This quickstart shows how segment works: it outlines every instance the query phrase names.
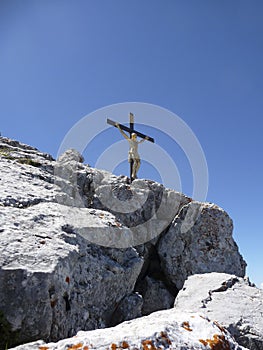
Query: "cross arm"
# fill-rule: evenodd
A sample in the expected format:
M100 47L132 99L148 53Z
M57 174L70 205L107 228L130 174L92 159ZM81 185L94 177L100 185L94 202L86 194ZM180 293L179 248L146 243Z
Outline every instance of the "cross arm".
M154 143L154 139L153 138L139 132L135 130L132 130L128 127L122 124L120 124L111 120L112 119L107 119L107 123L115 127L117 127L117 125L119 125L121 129L127 132L131 133L131 132L136 134L138 136L142 138L142 139L146 139L146 140Z

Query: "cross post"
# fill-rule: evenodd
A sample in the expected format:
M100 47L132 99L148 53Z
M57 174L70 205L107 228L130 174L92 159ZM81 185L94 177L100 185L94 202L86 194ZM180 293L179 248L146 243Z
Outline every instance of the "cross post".
M134 116L131 112L130 115L130 138L131 140L132 134L134 131ZM132 183L132 174L133 166L134 162L132 158L130 161L130 179Z
M154 143L154 139L153 138L141 133L134 129L134 116L131 112L130 115L130 126L128 127L122 124L120 124L107 118L107 123L115 127L119 128L119 129L125 138L129 141L130 145L129 157L130 167L130 179L131 183L136 177L136 174L139 168L140 164L140 160L139 156L137 152L138 144L146 140ZM133 137L134 133L142 139L141 141L137 141L135 137L135 140ZM128 132L130 137L127 136L124 132L124 131ZM134 156L134 147L136 147L135 154ZM136 169L133 168L136 166Z

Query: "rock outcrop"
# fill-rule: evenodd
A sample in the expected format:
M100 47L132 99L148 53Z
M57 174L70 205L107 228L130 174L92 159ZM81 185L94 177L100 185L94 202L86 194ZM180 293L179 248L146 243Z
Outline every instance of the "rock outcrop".
M232 237L232 223L225 211L213 205L198 203L178 192L165 188L160 184L147 180L135 180L131 185L125 176L117 176L102 170L94 169L83 163L83 158L77 151L69 150L56 161L49 155L40 152L32 147L1 137L0 142L0 338L0 349L39 339L49 342L72 336L77 332L112 326L124 321L147 314L154 311L170 307L188 275L212 271L224 272L244 276L245 264Z
M160 240L158 247L158 251L163 269L168 279L174 283L178 289L181 289L187 277L194 274L212 272L227 272L239 276L244 276L246 264L241 256L237 256L238 248L232 237L233 226L232 221L226 212L214 204L194 202L194 201L183 207L179 214L174 219L168 231Z
M22 209L4 207L1 211L1 240L0 299L1 311L6 317L17 337L23 341L39 338L50 339L57 339L74 335L79 329L92 329L109 325L111 316L122 299L133 292L135 284L140 273L143 261L134 248L120 249L103 247L91 244L75 231L68 221L66 208L57 203L40 203L32 207L23 209L23 217L20 218ZM94 214L95 218L93 224L96 225L96 215L100 216L103 212L99 211ZM108 223L115 222L115 218L107 217ZM109 227L105 224L101 223L100 229Z
M263 291L255 287L248 280L232 275L220 273L208 273L191 276L186 280L183 288L177 296L174 309L153 313L149 316L126 322L112 328L84 332L80 331L75 337L63 340L56 343L46 343L39 341L17 347L16 350L57 350L80 349L84 350L91 349L173 349L209 349L215 350L240 349L261 350L263 342L262 326L263 298Z
M62 340L56 343L50 343L46 344L41 341L17 347L16 350L71 350L75 349L84 350L92 349L103 350L108 349L112 350L127 349L157 350L160 349L197 350L201 349L224 350L242 350L246 349L236 343L227 330L218 324L199 314L183 313L177 314L173 309L155 313L135 320L125 322L113 328L102 329L86 332L81 331L73 338Z
M179 292L174 305L176 312L200 312L204 314L212 320L216 320L229 331L239 344L252 350L258 350L263 349L263 290L257 288L250 283L248 279L239 278L233 275L218 273L210 273L191 276L187 279L182 290Z

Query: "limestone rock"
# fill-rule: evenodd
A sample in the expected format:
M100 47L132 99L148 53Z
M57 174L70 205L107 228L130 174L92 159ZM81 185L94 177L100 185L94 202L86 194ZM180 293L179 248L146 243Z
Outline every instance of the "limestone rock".
M210 321L205 317L199 314L183 313L177 313L173 310L160 311L144 317L130 321L125 322L113 328L102 329L86 332L81 331L73 338L62 340L56 343L50 343L46 344L41 341L16 347L15 350L41 350L39 349L58 350L81 349L83 350L92 349L100 350L111 349L173 349L184 350L189 349L193 350L216 349L246 350L237 344L226 329L225 329L216 322Z
M147 180L135 180L131 185L126 176L116 176L106 171L95 169L84 163L81 155L76 150L69 150L56 160L34 148L0 136L0 339L0 348L35 340L54 341L75 335L78 330L88 330L110 326L155 310L169 307L188 274L217 269L222 262L223 271L243 275L245 265L231 236L231 221L223 211L215 206L190 203L191 199L178 192L164 188L161 184ZM137 293L139 284L146 286L143 290L144 298ZM220 260L223 249L225 257Z
M199 273L216 272L224 272L244 277L246 264L239 252L236 244L233 239L232 234L233 226L232 221L225 211L213 204L195 202L193 201L182 208L178 216L177 215L168 231L160 240L158 246L158 251L164 272L169 280L173 282L180 291L186 278L191 275Z
M67 164L72 161L75 162L83 163L84 162L84 158L83 157L77 150L73 149L68 149L70 150L66 150L63 154L59 156L58 161L59 163L64 164L62 163Z
M125 250L106 248L91 244L75 231L71 225L71 218L64 206L54 203L41 203L30 208L23 209L23 217L19 214L20 208L2 208L1 212L0 281L0 300L1 310L10 324L20 342L41 338L54 340L73 335L80 329L91 329L107 326L118 302L132 292L142 266L142 260L134 248L129 248ZM109 227L100 220L102 212L90 213L86 211L90 225L103 231ZM108 217L108 223L116 219Z
M216 320L228 330L240 345L242 345L252 350L258 350L263 349L263 290L256 288L246 279L227 274L219 273L209 273L205 274L199 274L188 277L183 288L179 293L175 302L175 308L176 312L188 311L191 312L202 312L212 320Z
M168 289L163 281L159 280L146 276L146 278L137 286L137 290L139 290L143 297L143 302L142 315L148 315L154 312L159 310L170 309L173 305L175 297Z
M38 339L55 340L74 335L79 329L92 329L109 325L116 306L128 295L132 293L143 264L143 260L134 248L115 249L114 244L121 238L131 235L129 229L121 224L113 214L105 211L70 205L75 199L72 193L62 190L70 187L71 182L54 172L57 163L49 157L32 148L14 141L1 138L0 147L1 164L0 191L0 321L1 328L0 348L5 348L7 342L9 345ZM72 159L70 151L68 162L64 159L69 168L74 164L77 178L86 177L88 166L84 167L79 161L78 155ZM93 244L94 241L104 243L106 247ZM77 185L74 193L81 193L81 189ZM65 202L56 200L63 197ZM63 188L62 183L66 184Z
M138 293L137 292L135 293L131 293L131 294L124 297L117 306L112 316L109 324L110 326L114 326L124 321L126 321L134 319L142 316L142 312L143 300L142 296Z
M15 207L23 209L41 202L49 202L54 201L60 190L52 184L53 180L52 175L52 157L41 153L32 147L4 138L0 138L0 157L1 161L0 184L0 205L7 207Z
M116 216L120 222L131 230L133 234L133 241L130 242L131 245L136 246L143 244L157 237L168 227L175 216L184 205L189 203L190 199L182 194L175 191L164 188L164 186L155 182L147 180L136 180L129 184L117 184L97 185L93 180L94 196L92 206L97 209L107 210Z
M166 189L162 185L152 181L146 180L136 180L131 184L127 184L128 178L121 176L117 177L107 172L91 168L80 163L81 157L75 150L69 150L59 158L57 163L54 166L54 172L56 180L55 184L61 188L61 195L56 197L57 202L73 207L89 207L106 211L112 213L123 226L129 228L129 232L125 240L116 240L115 248L123 248L141 245L157 237L168 227L175 216L184 205L191 200L182 194L172 190ZM104 245L106 243L97 242Z

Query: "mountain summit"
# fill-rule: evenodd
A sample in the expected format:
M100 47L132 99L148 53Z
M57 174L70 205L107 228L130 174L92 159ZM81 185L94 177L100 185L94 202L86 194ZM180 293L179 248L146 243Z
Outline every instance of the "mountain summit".
M0 251L0 349L33 341L16 349L103 349L140 348L144 349L171 348L185 349L184 344L188 344L185 348L242 349L235 341L250 349L263 349L262 320L254 314L256 323L251 318L251 310L262 297L262 293L244 278L246 265L232 236L233 224L227 213L215 204L198 202L182 194L149 180L136 180L129 184L128 178L93 168L83 163L83 157L75 150L68 150L57 160L34 148L7 138L0 137ZM224 300L235 300L232 310L224 308L225 316L220 318L220 325L209 320L207 311L213 304L215 316ZM74 336L79 332L76 340L62 340L58 343L47 343ZM255 309L257 314L262 311L262 303ZM192 305L188 311L186 305ZM217 304L210 301L217 300Z

